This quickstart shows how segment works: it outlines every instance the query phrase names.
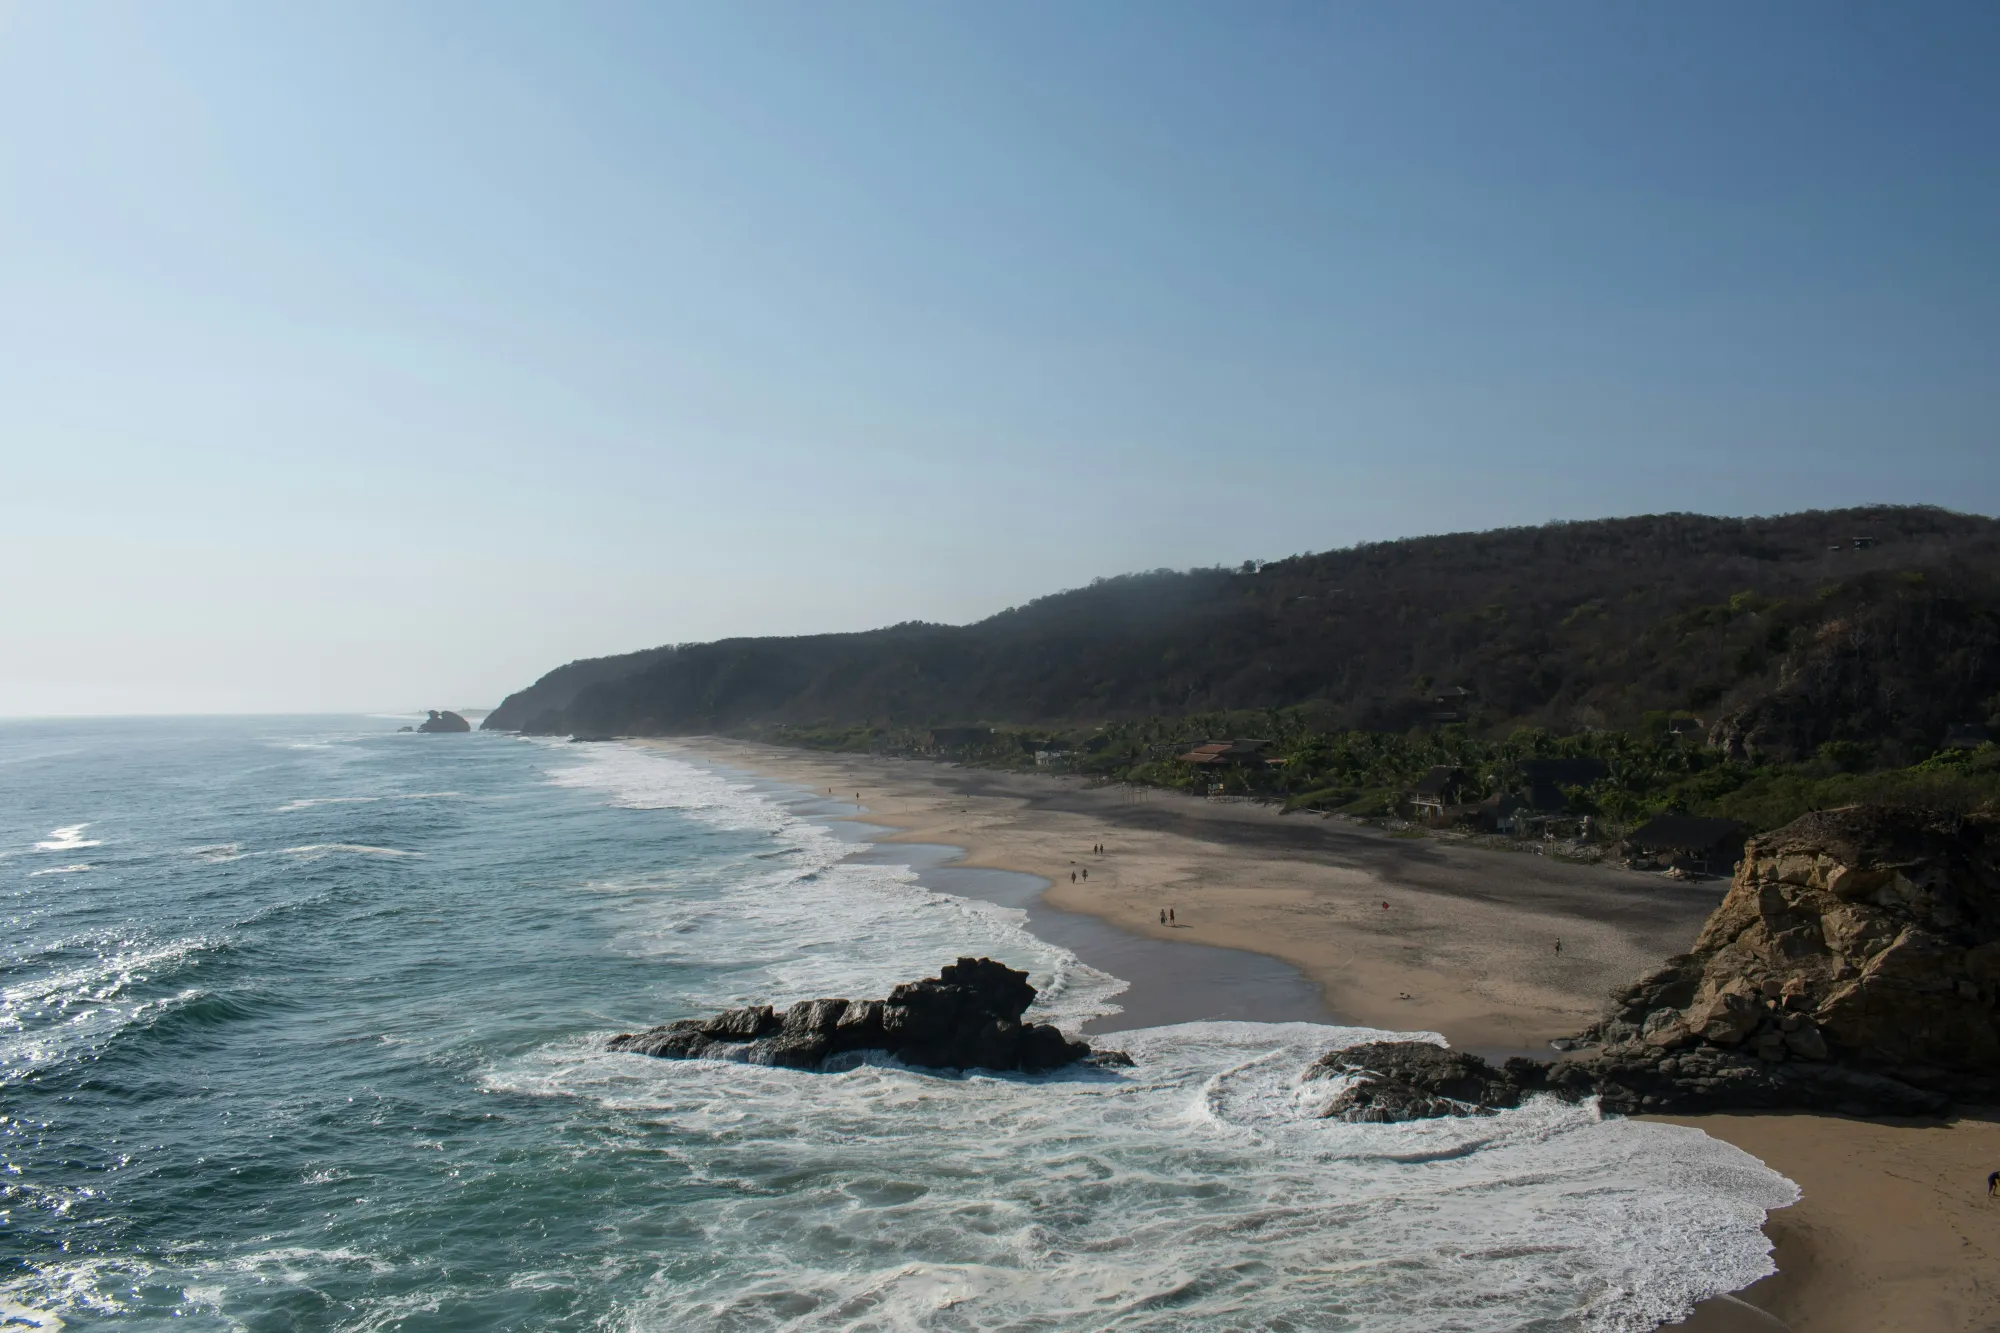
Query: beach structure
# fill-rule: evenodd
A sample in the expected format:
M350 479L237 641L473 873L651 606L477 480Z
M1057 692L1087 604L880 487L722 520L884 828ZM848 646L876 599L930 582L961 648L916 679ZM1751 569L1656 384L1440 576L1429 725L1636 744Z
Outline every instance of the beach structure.
M1270 744L1269 740L1243 739L1207 742L1179 755L1179 761L1211 768L1244 767L1282 764L1282 760L1266 757L1263 752Z
M1629 861L1661 863L1673 868L1707 874L1731 874L1743 851L1747 835L1743 826L1731 820L1676 814L1660 815L1626 836L1623 844Z
M1446 765L1434 765L1417 783L1407 798L1413 818L1444 819L1449 808L1462 804L1467 796L1476 790L1476 784L1463 768Z

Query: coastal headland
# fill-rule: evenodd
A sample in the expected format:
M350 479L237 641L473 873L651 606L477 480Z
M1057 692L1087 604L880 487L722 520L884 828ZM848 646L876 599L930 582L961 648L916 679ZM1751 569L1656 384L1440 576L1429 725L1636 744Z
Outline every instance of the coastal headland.
M809 751L709 737L641 742L856 802L858 820L884 827L883 841L961 846L965 866L1025 872L1050 881L1046 902L1147 937L1241 949L1287 961L1320 989L1324 1012L1295 1016L1444 1034L1455 1046L1479 1052L1551 1054L1546 1044L1598 1018L1609 994L1689 947L1728 886L1720 880L1679 883L1655 875L1389 834L1341 821L1277 813L1271 807L924 762ZM2000 1167L2000 1118L1990 1113L1940 1121L1902 1122L1807 1114L1728 1114L1671 1118L1737 1145L1798 1182L1804 1198L1766 1223L1780 1272L1735 1297L1706 1303L1684 1327L1718 1330L1788 1327L1800 1333L1843 1333L1882 1329L1993 1330L2000 1301L2000 1201L1985 1198L1985 1174Z

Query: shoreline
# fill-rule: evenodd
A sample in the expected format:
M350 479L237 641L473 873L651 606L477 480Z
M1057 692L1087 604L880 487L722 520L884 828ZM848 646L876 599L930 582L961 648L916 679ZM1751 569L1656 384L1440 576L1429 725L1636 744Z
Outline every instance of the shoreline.
M1092 919L1115 935L1161 945L1206 944L1288 965L1318 993L1317 1013L1285 1016L1403 1031L1437 1029L1459 1048L1490 1056L1551 1054L1541 1033L1565 1036L1596 1017L1603 990L1643 974L1691 941L1727 885L1673 886L1663 904L1631 901L1660 877L1549 863L1510 852L1444 847L1169 794L1086 787L1059 779L801 750L704 737L636 742L816 794L851 811L830 817L883 831L861 845L932 878L927 886L1031 909L1018 883L996 898L948 877L1000 871L1048 886L1034 896L1060 917ZM1941 1124L1870 1121L1802 1112L1646 1118L1694 1127L1754 1155L1801 1186L1801 1202L1766 1215L1776 1272L1745 1289L1703 1301L1677 1328L1703 1333L1868 1333L1884 1327L1990 1333L2000 1296L2000 1202L1983 1199L1984 1172L2000 1166L2000 1116L1988 1110ZM1565 952L1598 946L1594 967L1516 987L1493 975L1527 958L1520 942L1553 925L1564 932ZM1158 926L1155 904L1168 897L1203 914L1173 932ZM1332 964L1314 946L1316 935L1350 932L1358 943ZM1388 927L1352 907L1390 897ZM1629 964L1594 994L1580 978L1612 971L1621 960ZM1472 1001L1440 999L1429 987L1457 985ZM1137 1004L1106 1030L1142 1025ZM1096 879L1058 880L1072 869L1097 871ZM1157 874L1148 896L1133 869Z
M1211 945L1279 960L1297 970L1324 998L1310 1018L1394 1031L1437 1030L1458 1047L1491 1057L1552 1055L1547 1043L1597 1019L1606 993L1688 946L1723 894L1721 881L1685 885L1659 877L1429 840L1408 840L1311 816L1280 816L1268 808L915 761L827 754L707 737L636 742L780 781L855 809L847 818L884 829L880 844L941 844L965 849L957 868L1014 871L1048 882L1042 900L1054 910L1088 916L1142 939Z
M807 818L831 824L857 847L848 860L908 867L923 887L1024 912L1029 933L1074 955L1081 963L1127 983L1114 999L1118 1011L1082 1022L1078 1030L1087 1036L1205 1020L1340 1023L1317 986L1289 964L1265 954L1176 939L1156 940L1138 936L1098 917L1052 905L1045 899L1052 882L1043 875L971 864L968 850L955 844L912 842L900 830L851 804L748 769L716 765L768 788L766 792Z

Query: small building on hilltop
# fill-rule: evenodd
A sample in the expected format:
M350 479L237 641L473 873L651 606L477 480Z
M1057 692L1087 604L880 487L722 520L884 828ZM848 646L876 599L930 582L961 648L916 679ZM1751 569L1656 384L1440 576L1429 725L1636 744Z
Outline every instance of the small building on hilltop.
M1432 721L1441 724L1457 723L1466 721L1477 702L1477 694L1469 688L1461 685L1453 685L1439 691L1432 696L1433 710Z
M1629 862L1653 862L1700 873L1721 875L1730 874L1741 857L1748 835L1743 826L1732 820L1663 813L1626 836L1623 846Z

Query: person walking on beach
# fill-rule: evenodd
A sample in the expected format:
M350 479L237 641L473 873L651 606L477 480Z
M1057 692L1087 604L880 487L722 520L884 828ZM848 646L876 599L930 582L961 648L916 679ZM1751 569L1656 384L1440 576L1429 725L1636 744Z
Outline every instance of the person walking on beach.
M1071 871L1071 880L1073 884L1077 883L1077 875L1075 871Z
M1083 880L1087 881L1088 877L1088 871L1086 866L1081 872L1081 876Z
M1554 952L1559 955L1562 951L1562 944L1560 938L1556 937L1554 945Z
M1170 908L1168 910L1168 918L1169 924L1175 924L1175 916L1174 909Z
M1165 925L1167 924L1167 913L1165 909L1161 909L1159 916L1160 924Z
M1988 1188L1989 1198L2000 1194L2000 1170L1996 1170L1988 1176Z

